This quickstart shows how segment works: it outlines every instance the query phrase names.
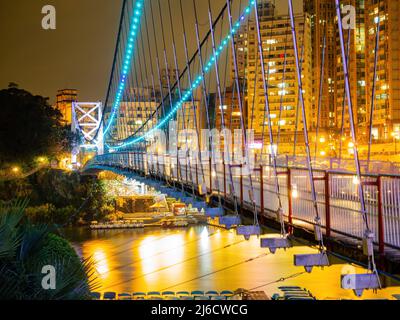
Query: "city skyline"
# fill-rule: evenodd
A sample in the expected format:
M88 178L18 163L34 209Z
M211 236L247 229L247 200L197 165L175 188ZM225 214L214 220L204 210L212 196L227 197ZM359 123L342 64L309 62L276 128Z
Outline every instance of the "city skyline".
M81 101L97 101L105 99L117 36L122 0L69 0L54 0L50 2L42 0L30 1L22 0L14 1L0 1L0 37L2 45L8 49L0 51L0 88L6 88L10 82L18 83L20 87L49 98L51 103L55 103L57 91L63 89L78 89ZM43 30L41 26L42 17L41 10L43 6L49 4L53 5L57 11L57 30ZM216 13L225 4L225 0L217 0L211 2ZM287 2L283 0L276 0L277 6L281 12L287 12ZM178 9L178 1L171 1L173 8ZM199 6L200 15L205 13L205 6ZM296 10L302 10L302 5L295 2ZM203 33L207 30L207 23L200 27ZM194 49L194 38L189 41ZM190 2L183 4L190 9Z

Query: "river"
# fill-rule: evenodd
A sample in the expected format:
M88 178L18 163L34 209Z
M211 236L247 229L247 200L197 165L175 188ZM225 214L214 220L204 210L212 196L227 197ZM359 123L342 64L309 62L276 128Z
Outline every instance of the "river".
M196 226L182 229L169 229L149 228L134 230L102 230L92 231L84 228L66 230L65 235L71 242L78 254L84 258L92 257L96 270L98 287L95 291L133 292L195 290L235 290L239 288L263 290L270 296L279 292L278 287L284 285L293 285L307 288L319 299L355 299L353 292L340 289L340 273L351 270L352 266L344 261L330 256L332 266L322 269L314 269L311 274L304 273L302 268L293 266L293 254L316 253L315 249L296 243L294 247L286 251L280 250L274 255L270 254L264 249L260 248L259 241L256 237L246 242L242 237L236 236L235 232L208 226ZM364 293L362 299L389 299L394 294L400 294L400 284L385 277L384 283L393 287L381 290L376 294L370 291ZM275 281L288 276L287 280L280 282ZM356 267L356 272L363 272L362 268Z

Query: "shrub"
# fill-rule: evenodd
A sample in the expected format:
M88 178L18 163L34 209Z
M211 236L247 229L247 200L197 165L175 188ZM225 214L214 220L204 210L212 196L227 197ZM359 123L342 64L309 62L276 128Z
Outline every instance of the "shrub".
M81 261L67 241L60 237L51 233L48 227L31 224L28 219L24 219L24 213L26 206L26 201L0 207L0 299L23 300L84 299L89 298L90 289L93 284L91 280L93 273L92 264L88 261ZM41 272L44 265L52 265L56 270L56 290L43 290L41 283L44 276Z

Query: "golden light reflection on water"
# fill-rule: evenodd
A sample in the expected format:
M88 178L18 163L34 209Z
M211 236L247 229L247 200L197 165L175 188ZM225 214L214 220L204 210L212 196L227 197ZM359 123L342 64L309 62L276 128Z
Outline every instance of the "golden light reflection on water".
M95 268L98 274L102 279L106 279L107 278L109 274L109 270L107 262L107 258L103 250L99 249L94 252L93 256Z
M351 266L343 261L331 258L332 266L324 269L314 269L311 274L302 273L303 269L293 266L293 254L316 253L315 249L305 246L297 245L286 251L280 250L274 256L259 247L259 240L255 237L248 241L244 241L233 232L209 227L200 226L186 229L167 230L163 229L128 230L116 233L110 232L88 231L85 235L71 234L70 237L84 258L93 258L101 287L96 290L101 291L131 292L136 291L159 291L169 288L173 291L186 290L234 290L238 288L252 289L258 287L269 295L279 292L278 287L284 285L293 285L305 287L320 299L333 298L354 299L354 293L340 289L340 275ZM386 284L398 286L382 290L376 294L367 291L363 297L371 299L382 298L390 298L392 294L400 293L399 284L386 280ZM283 277L287 277L301 272L298 277L272 284L268 284ZM356 267L355 272L366 272L362 268ZM246 262L250 257L255 259Z

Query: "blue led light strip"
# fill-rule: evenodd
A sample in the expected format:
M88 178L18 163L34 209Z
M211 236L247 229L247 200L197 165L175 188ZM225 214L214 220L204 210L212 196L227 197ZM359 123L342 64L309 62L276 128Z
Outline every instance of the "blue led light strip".
M201 84L203 80L203 76L199 74L195 79L192 85L191 89L187 90L182 96L180 100L165 118L164 118L153 128L141 136L128 141L118 146L111 146L107 145L110 149L117 150L121 149L126 147L140 142L157 130L163 127L176 113L183 105L188 99L194 90ZM244 10L238 21L234 24L232 29L226 37L221 41L220 46L216 49L215 54L205 65L204 70L205 74L209 73L212 68L214 61L219 58L222 52L226 47L231 39L237 32L241 24L245 19L251 12L251 9L255 2L254 0L251 0L248 6Z
M123 93L126 85L128 72L131 66L133 55L133 44L139 28L140 19L143 11L143 0L138 0L135 5L135 9L133 10L133 14L131 23L131 27L125 57L122 66L122 73L115 100L112 108L111 115L107 124L103 132L103 137L105 137L110 129L112 125L116 115L120 107L120 104L123 97Z

